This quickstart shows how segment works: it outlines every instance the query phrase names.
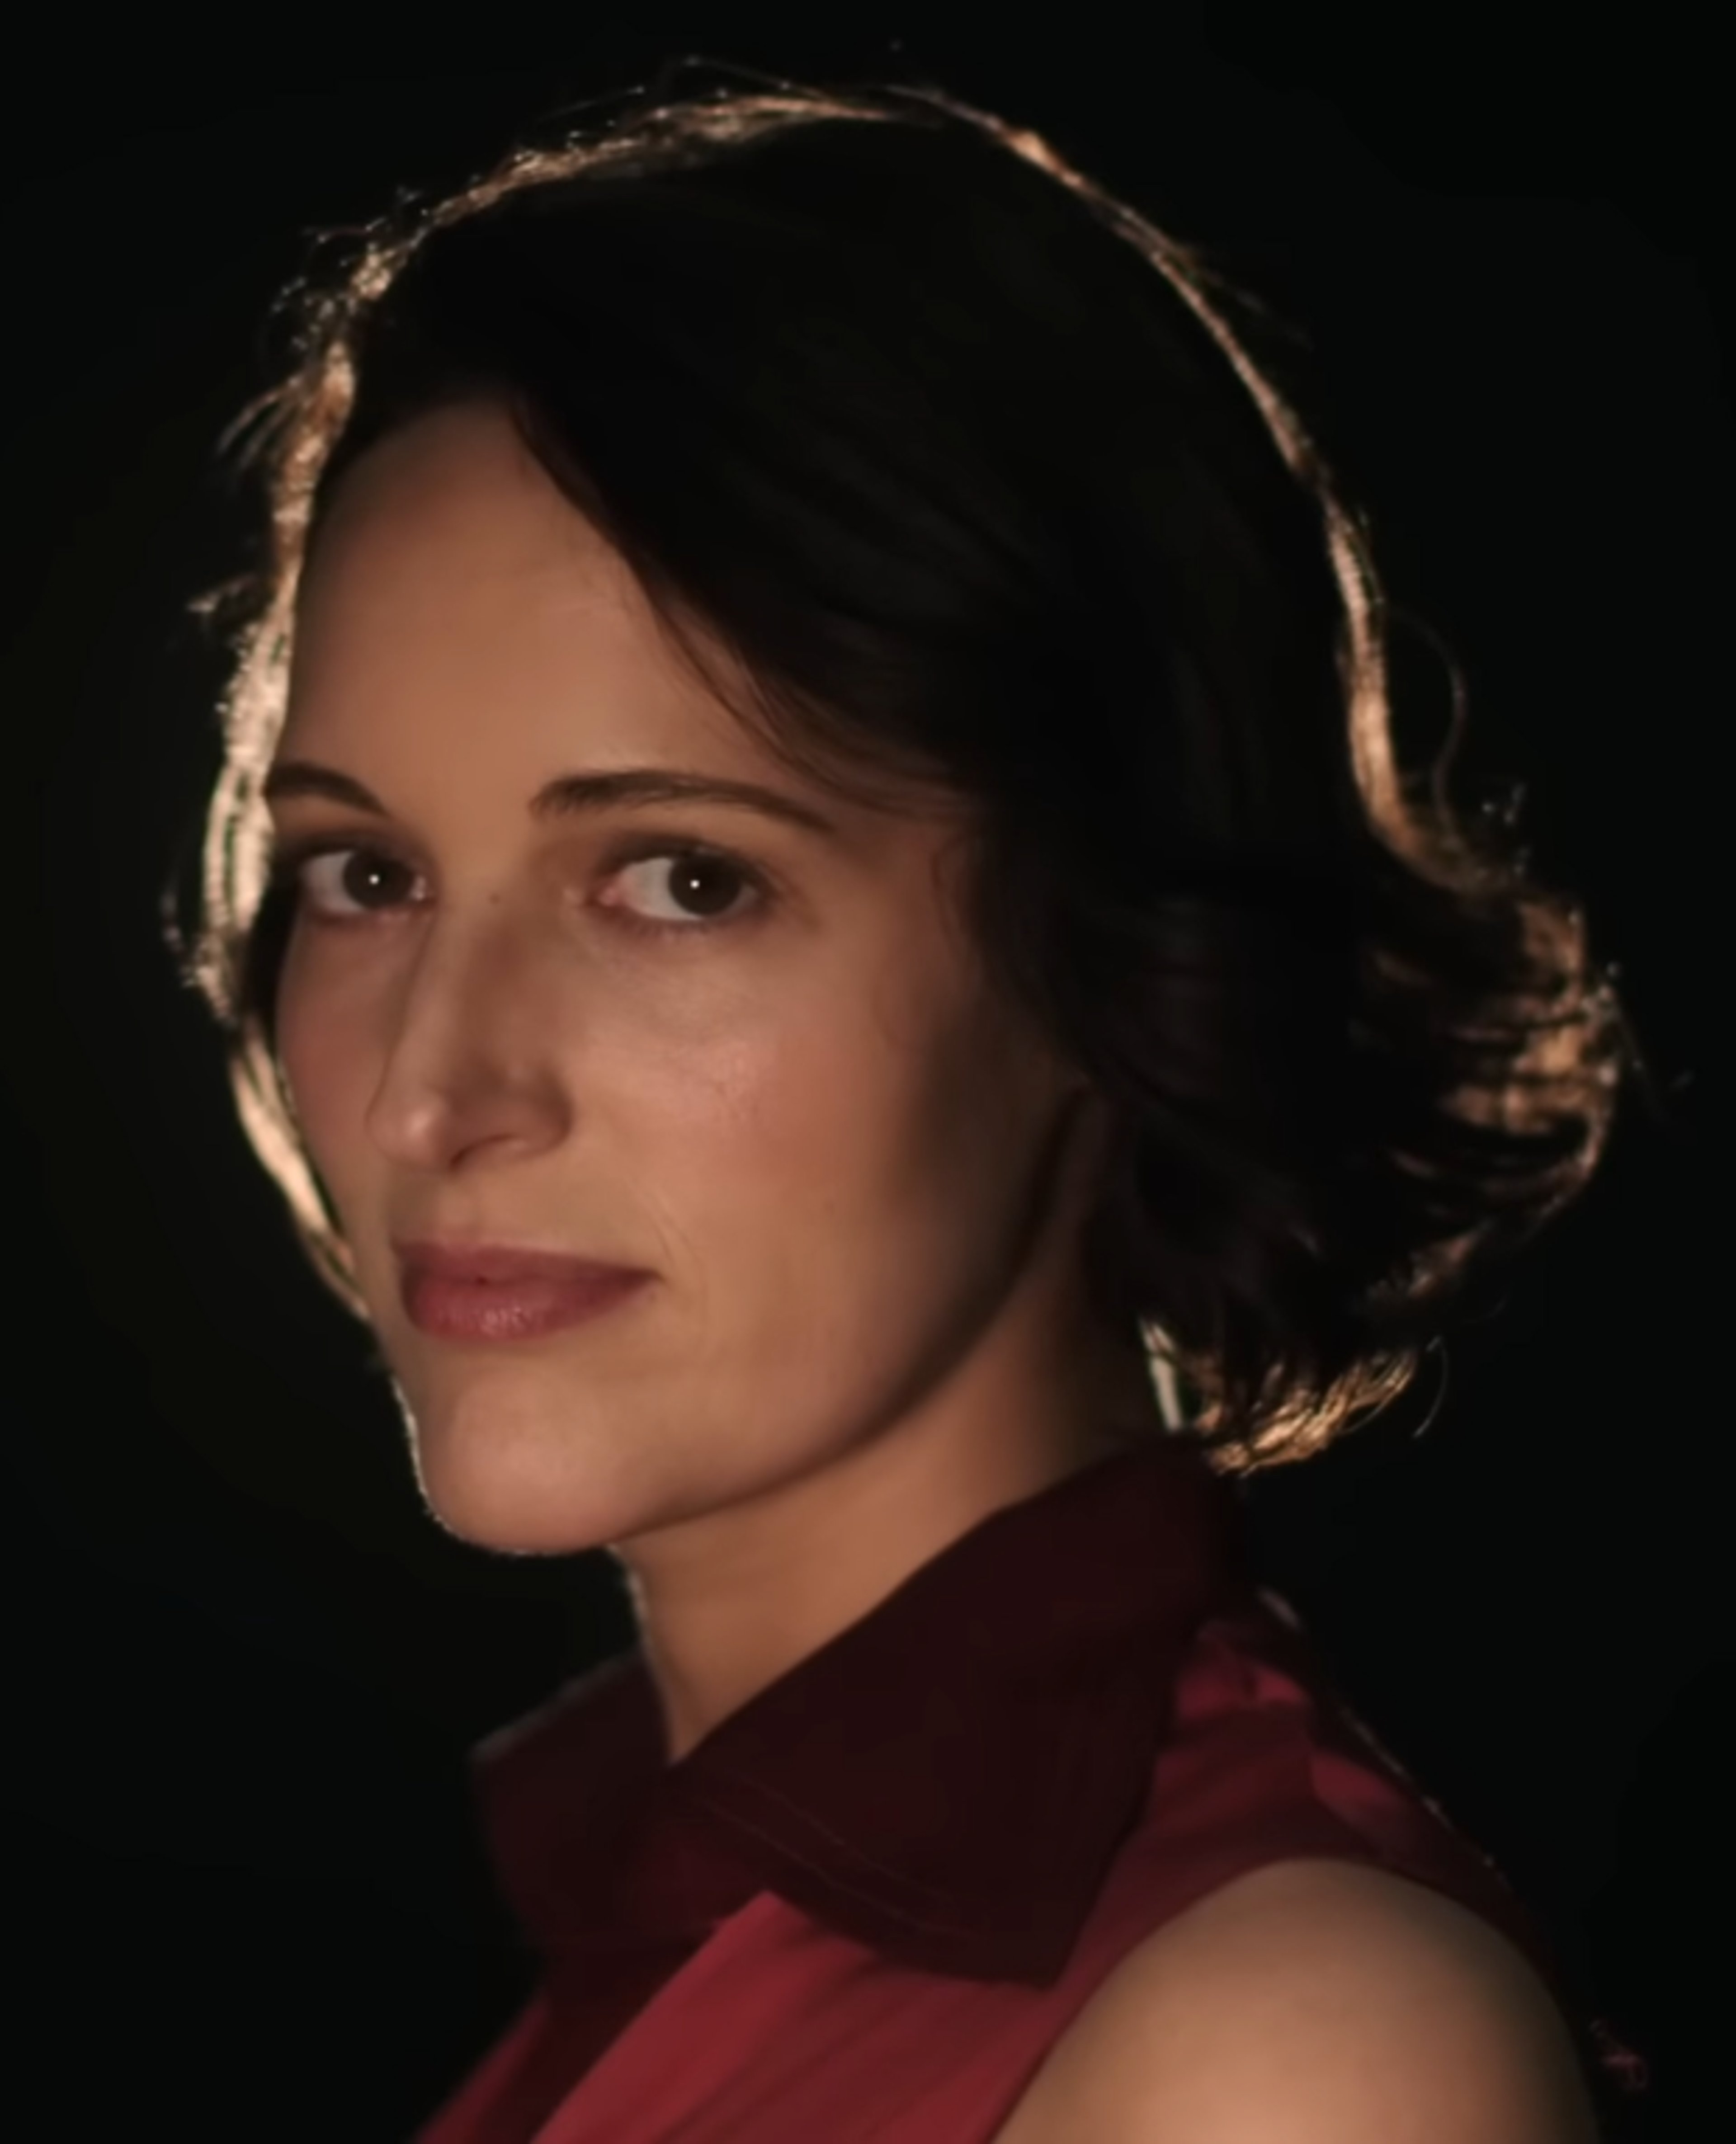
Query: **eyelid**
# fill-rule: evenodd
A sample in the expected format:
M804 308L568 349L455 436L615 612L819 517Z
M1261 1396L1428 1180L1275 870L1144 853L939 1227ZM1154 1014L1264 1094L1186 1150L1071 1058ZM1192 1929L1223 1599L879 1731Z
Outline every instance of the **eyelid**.
M274 841L270 849L269 878L274 886L292 883L305 864L323 856L355 852L370 853L415 873L420 870L390 841L359 831L351 834L313 833Z
M607 883L632 864L660 857L697 857L721 863L737 875L756 897L743 913L672 924L636 916L630 910L622 911L623 927L645 934L692 936L756 920L781 897L776 877L770 870L727 845L677 830L642 828L621 836L607 852L599 876ZM389 839L360 829L349 835L313 832L273 842L267 879L271 891L293 891L305 866L319 857L357 852L370 854L420 876L419 869ZM367 921L367 911L355 917L320 917L319 921L340 928ZM604 904L604 912L613 916L614 907Z

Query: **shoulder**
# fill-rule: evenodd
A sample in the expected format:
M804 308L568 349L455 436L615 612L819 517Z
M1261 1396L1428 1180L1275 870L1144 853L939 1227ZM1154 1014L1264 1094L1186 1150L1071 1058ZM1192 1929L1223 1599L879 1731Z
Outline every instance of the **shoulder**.
M1057 2044L995 2144L1052 2144L1089 2136L1098 2144L1158 2144L1183 2136L1193 2144L1596 2144L1596 2124L1567 2026L1530 1964L1498 1930L1444 1895L1376 1868L1324 1859L1281 1861L1229 1883L1156 1933L1118 1965Z

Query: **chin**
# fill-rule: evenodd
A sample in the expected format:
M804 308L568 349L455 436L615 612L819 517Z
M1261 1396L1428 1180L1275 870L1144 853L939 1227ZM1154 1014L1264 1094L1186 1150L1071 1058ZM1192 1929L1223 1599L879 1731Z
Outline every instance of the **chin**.
M429 1514L449 1536L478 1550L503 1556L554 1556L574 1554L594 1544L573 1538L570 1531L536 1524L529 1513L511 1513L494 1508L474 1508L449 1498L439 1498L424 1488L423 1500Z
M423 1501L432 1519L449 1536L475 1548L507 1556L568 1556L602 1546L608 1537L608 1528L588 1526L578 1516L568 1517L556 1503L504 1493L488 1485L452 1485L430 1478L427 1469L416 1469Z
M496 1425L493 1433L474 1434L457 1423L412 1425L412 1452L416 1480L425 1508L442 1530L473 1546L506 1555L568 1556L603 1545L619 1530L625 1511L621 1495L609 1496L606 1471L573 1450L565 1437L558 1452L535 1436L513 1437Z

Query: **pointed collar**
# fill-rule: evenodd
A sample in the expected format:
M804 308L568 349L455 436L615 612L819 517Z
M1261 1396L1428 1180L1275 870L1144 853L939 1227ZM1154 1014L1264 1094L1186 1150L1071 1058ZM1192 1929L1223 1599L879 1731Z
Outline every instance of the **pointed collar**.
M879 1604L724 1719L677 1764L666 1765L657 1696L638 1645L605 1663L479 1747L475 1758L485 1832L506 1894L530 1938L553 1964L605 1948L697 1940L762 1888L890 1958L945 1973L1048 1983L1061 1971L1113 1856L1142 1813L1180 1658L1202 1619L1247 1587L1236 1492L1192 1447L1154 1438L990 1515L909 1576Z

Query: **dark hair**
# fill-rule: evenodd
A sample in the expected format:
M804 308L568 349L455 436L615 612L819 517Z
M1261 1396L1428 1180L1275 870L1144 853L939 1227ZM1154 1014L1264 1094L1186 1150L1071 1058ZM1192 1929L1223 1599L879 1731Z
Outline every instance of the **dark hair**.
M728 698L721 648L751 681L730 702L787 764L887 807L920 794L975 801L969 916L990 972L1059 1040L1112 1107L1114 1162L1083 1246L1094 1302L1189 1393L1185 1429L1226 1472L1302 1457L1403 1387L1469 1278L1523 1241L1585 1182L1605 1143L1627 1053L1622 1012L1574 901L1533 881L1499 818L1456 818L1441 775L1406 776L1391 742L1384 599L1363 524L1231 316L1251 301L1201 258L1084 176L1041 139L929 87L637 92L558 146L518 150L484 179L430 206L405 201L360 236L342 271L296 286L295 362L238 425L270 484L270 563L245 583L221 770L204 821L202 904L192 941L169 924L182 973L219 1019L241 1120L324 1280L366 1318L337 1220L301 1141L275 1054L272 1009L290 911L270 891L261 782L282 722L298 575L320 504L357 454L420 409L481 394L499 398L546 469L636 572L673 643Z

